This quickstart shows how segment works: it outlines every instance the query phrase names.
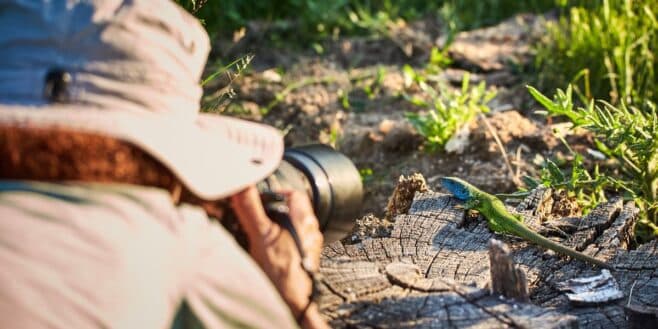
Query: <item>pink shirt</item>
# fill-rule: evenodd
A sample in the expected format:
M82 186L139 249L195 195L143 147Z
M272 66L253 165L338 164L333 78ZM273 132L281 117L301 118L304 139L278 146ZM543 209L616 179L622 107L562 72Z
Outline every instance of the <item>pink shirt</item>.
M174 206L165 190L128 185L90 184L55 184L18 181L0 181L0 326L6 328L169 328L183 301L206 328L292 328L297 327L288 309L269 280L252 260L220 225L209 220L201 209L190 205Z

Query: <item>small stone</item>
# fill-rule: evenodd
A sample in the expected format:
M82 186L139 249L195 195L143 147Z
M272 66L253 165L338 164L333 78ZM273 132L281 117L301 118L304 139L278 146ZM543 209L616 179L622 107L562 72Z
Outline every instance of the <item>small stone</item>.
M378 143L383 141L383 137L382 135L375 132L369 132L367 135L370 140L370 141Z
M261 75L263 80L269 82L275 83L279 83L283 80L282 79L281 75L273 69L270 69L263 71Z
M454 153L459 154L463 153L466 148L468 147L469 143L470 128L468 125L464 125L449 139L444 148L447 153Z
M384 133L382 134L387 134L396 126L396 122L393 120L387 119L385 119L381 121L378 128L379 132Z

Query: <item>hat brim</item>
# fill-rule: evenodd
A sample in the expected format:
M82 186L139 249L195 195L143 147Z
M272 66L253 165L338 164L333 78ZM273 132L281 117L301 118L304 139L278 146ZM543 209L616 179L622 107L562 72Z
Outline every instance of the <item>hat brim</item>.
M30 125L30 127L61 128L113 137L133 144L151 155L172 171L190 191L202 199L211 200L221 199L263 179L272 173L278 166L282 158L284 146L281 133L272 127L243 120L212 114L200 114L194 118L171 117L148 112L134 112L100 109L90 109L79 106L64 106L60 105L39 107L15 106L1 105L0 110L0 125Z

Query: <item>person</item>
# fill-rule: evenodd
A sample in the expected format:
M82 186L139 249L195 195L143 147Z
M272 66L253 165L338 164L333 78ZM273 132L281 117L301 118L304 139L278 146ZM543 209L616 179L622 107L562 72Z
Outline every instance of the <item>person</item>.
M299 234L306 259L302 260L291 234L267 217L254 184L275 171L283 154L282 136L276 129L252 122L198 112L202 92L199 82L209 50L208 36L196 19L169 0L84 0L55 1L0 0L0 192L0 323L7 328L181 328L198 325L208 328L323 328L327 325L310 297L313 284L307 270L318 270L322 236L307 195L292 191L284 191L292 223ZM250 244L247 254L219 222L228 210L234 213Z

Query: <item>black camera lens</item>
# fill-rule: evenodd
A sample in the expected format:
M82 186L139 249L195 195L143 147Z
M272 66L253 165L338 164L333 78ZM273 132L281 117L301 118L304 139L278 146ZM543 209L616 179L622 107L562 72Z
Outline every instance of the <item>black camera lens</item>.
M283 160L276 172L258 185L260 191L275 190L282 188L293 189L307 193L311 199L321 229L324 233L326 242L330 242L352 229L354 219L358 216L361 209L363 190L360 175L351 160L341 153L326 145L320 144L313 144L286 149Z

